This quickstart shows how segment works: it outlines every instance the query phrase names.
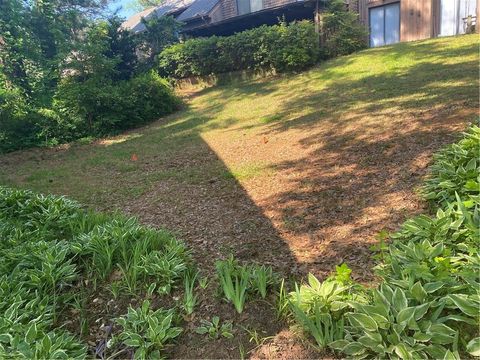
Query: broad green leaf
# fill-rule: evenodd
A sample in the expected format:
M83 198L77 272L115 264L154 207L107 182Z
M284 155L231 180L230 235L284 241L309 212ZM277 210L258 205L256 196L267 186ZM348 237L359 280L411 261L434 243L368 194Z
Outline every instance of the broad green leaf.
M480 357L480 337L478 337L473 339L467 344L467 348L466 349L469 354L476 357Z
M408 322L413 317L415 313L416 307L408 307L398 312L398 316L397 314L397 322L400 323Z
M402 289L397 287L394 292L392 303L394 307L397 311L400 311L406 308L408 304L407 299L403 290Z
M34 321L30 326L25 335L25 341L26 343L31 344L35 341L37 334L37 329L36 324Z
M425 284L423 288L428 293L432 293L438 290L444 286L446 284L443 282L439 281L437 282L433 282Z
M414 317L416 321L420 320L427 312L430 306L430 303L426 303L415 307L415 313Z
M427 334L431 335L432 337L431 342L434 344L449 344L453 343L455 339L456 331L449 327L444 324L433 324L427 332Z
M329 347L336 350L341 351L343 351L344 347L350 343L349 341L345 340L338 340L333 342L332 342L328 344Z
M469 316L473 317L477 317L480 315L479 312L478 306L475 306L472 301L470 301L466 295L455 294L451 294L447 296L449 297L448 298L453 301L458 308L464 313Z
M395 345L395 353L402 359L403 359L407 360L412 359L411 350L408 346L402 343Z
M428 335L420 332L416 332L413 336L414 339L419 342L426 342L430 341L431 337L431 335Z
M352 355L350 356L356 355L354 356L363 354L366 350L364 346L361 343L357 342L351 342L345 346L342 351L347 355Z
M365 314L359 313L348 313L348 318L352 326L360 327L361 328L367 331L377 331L378 329L377 323L375 321L371 316Z
M422 286L420 280L413 285L411 289L411 293L415 300L420 301L418 302L423 302L427 296L427 293Z
M461 360L459 356L456 355L456 354L449 350L447 350L444 357L443 356L443 360Z

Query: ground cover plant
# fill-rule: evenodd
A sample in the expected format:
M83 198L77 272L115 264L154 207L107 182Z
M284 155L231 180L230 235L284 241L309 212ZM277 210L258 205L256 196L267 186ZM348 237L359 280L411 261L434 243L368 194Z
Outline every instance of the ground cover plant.
M47 149L33 149L0 156L0 184L70 197L93 209L123 212L138 217L143 224L170 229L189 245L200 275L193 292L198 297L193 313L187 316L183 311L185 284L180 281L171 290L172 301L161 303L162 283L145 289L131 307L138 310L146 296L151 302L152 310L176 308L181 317L182 333L173 340L175 347L164 346L162 353L171 358L238 358L242 355L261 358L301 358L332 357L332 353L319 353L276 313L285 313L285 299L295 288L293 284L311 273L322 283L337 265L348 263L352 282L366 284L376 279L371 268L389 254L390 236L408 219L423 213L432 221L431 227L423 228L423 216L414 226L429 232L442 225L434 219L419 191L433 156L441 147L456 141L468 122L476 121L478 110L478 82L473 75L478 69L478 36L466 36L434 39L366 50L356 54L328 61L306 72L200 90L184 89L186 108L144 128L89 143L73 144ZM240 315L218 290L215 261L228 258L231 253L243 266L254 263L271 267L285 279L282 292L278 287L269 288L265 302L256 289L247 295L243 311ZM88 314L84 309L110 307L115 318L127 315L131 296L120 269L107 276L108 285L100 297L84 296L76 290L72 313L64 316L75 321L64 329L77 333L77 319L88 338L103 340L111 324ZM212 321L212 315L232 324L233 338L213 338L195 333L202 320ZM446 263L438 259L428 263L444 278ZM402 286L409 307L418 304ZM273 296L279 292L284 300L275 301ZM425 284L433 281L417 279L425 290ZM344 317L344 335L350 325ZM97 280L97 290L103 289L102 280ZM359 334L352 331L352 338L360 340ZM369 250L376 245L376 258ZM98 330L103 322L107 325L104 331ZM413 264L407 257L400 263ZM428 311L420 321L429 320ZM475 342L465 344L474 350ZM428 253L427 246L417 249ZM466 348L460 339L459 349ZM112 330L121 331L117 323ZM315 338L308 337L316 347ZM356 312L349 307L344 312Z
M131 294L131 298L145 296L154 297L158 301L163 296L168 298L173 287L180 286L191 263L187 249L169 233L141 226L135 219L116 215L106 215L82 209L78 203L59 196L43 196L31 192L0 187L0 252L2 260L0 267L1 298L0 303L0 358L85 358L91 350L87 352L86 335L90 331L88 319L104 312L91 303L92 298L99 300L114 277L123 294ZM179 335L182 329L174 324L179 324L178 309L152 309L148 299L137 309L130 307L125 317L110 308L105 326L110 328L102 349L97 355L115 357L128 354L133 347L137 358L159 356L166 343ZM79 314L80 322L67 326L71 311ZM159 289L154 296L151 290L146 296L146 288L152 289L152 283ZM118 324L122 330L117 331L114 324Z
M393 359L434 358L463 359L468 354L478 356L480 313L480 256L479 252L480 226L480 188L465 187L466 182L473 181L471 172L465 170L457 162L465 162L478 178L479 170L476 163L480 149L479 128L473 125L466 133L463 139L439 152L424 188L430 199L434 198L437 214L433 217L422 215L407 221L400 230L392 235L386 258L376 268L381 280L380 286L370 291L359 286L349 292L344 285L348 278L338 281L332 277L321 283L310 274L309 285L303 285L290 295L291 310L307 332L313 336L320 348L330 348L341 352L349 358L367 358L376 357ZM446 182L454 197L446 200L444 196ZM430 195L438 193L438 198Z
M242 314L247 296L257 292L264 300L267 294L267 287L274 284L274 275L271 267L261 266L253 264L251 265L240 265L231 255L230 259L217 261L216 264L217 276L221 291L227 301L232 302L237 312Z

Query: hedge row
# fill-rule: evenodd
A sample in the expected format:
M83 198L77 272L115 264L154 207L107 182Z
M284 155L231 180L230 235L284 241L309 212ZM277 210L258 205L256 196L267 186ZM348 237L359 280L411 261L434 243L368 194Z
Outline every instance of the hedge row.
M315 32L315 27L311 22L306 20L289 24L283 23L272 26L264 25L254 29L244 31L231 36L222 37L218 36L203 38L190 39L182 43L172 45L161 52L158 57L158 65L159 71L162 76L179 79L195 76L205 76L243 70L272 70L278 73L303 70L313 65L323 58L351 53L364 47L363 33L353 31L351 35L339 42L334 30L326 41L324 47L320 48L319 43L319 36Z

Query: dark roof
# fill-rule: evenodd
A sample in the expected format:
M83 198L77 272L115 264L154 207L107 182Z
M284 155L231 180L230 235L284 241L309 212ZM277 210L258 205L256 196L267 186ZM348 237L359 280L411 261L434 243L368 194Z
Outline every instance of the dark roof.
M122 25L122 27L136 33L141 32L145 30L145 26L141 20L142 18L149 19L154 15L158 17L171 14L185 9L192 4L195 0L165 0L160 6L154 7L149 8L139 13L135 14L126 20Z
M219 1L220 0L195 0L183 13L182 12L178 18L179 21L184 21L198 17L200 17L208 14Z

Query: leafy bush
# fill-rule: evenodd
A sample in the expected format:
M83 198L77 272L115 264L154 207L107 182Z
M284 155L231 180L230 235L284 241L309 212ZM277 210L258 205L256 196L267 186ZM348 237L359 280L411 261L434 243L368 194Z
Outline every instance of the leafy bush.
M287 25L283 22L278 25L270 26L262 26L226 37L220 37L214 36L207 38L190 39L180 44L175 44L163 50L157 58L161 75L177 78L183 78L191 76L202 76L240 70L272 70L279 72L302 70L316 63L318 56L318 37L315 33L313 24L307 21L301 21Z
M90 290L82 287L87 279L89 284L96 285L107 281L112 273L121 274L119 281L123 289L133 292L157 285L161 288L169 288L181 282L188 267L189 255L185 247L166 232L143 227L134 219L91 212L82 209L80 205L63 197L38 195L32 192L0 187L0 268L0 358L86 358L86 348L80 341L63 329L63 313L66 309L75 308L76 292ZM172 319L166 314L161 326L168 329L165 336L156 326L144 335L155 340L153 347L160 349L160 343L174 337L168 319ZM161 317L162 311L152 313L148 311L146 316ZM157 255L156 259L152 261L152 254Z
M367 47L368 32L366 31L365 26L358 21L358 15L351 11L348 11L345 7L345 2L342 0L335 0L327 2L327 9L323 15L322 43L323 45L320 49L320 54L321 58L330 58L349 54L363 49Z
M107 21L86 22L89 26L83 25L81 39L65 45L65 53L58 54L58 59L44 59L43 49L38 54L33 51L38 49L37 39L33 34L27 42L31 48L25 50L17 43L18 39L11 36L10 19L8 19L8 37L3 37L0 55L8 61L0 63L0 148L0 153L38 145L50 146L88 136L102 136L142 125L172 112L178 108L179 100L174 95L170 85L154 72L145 72L141 68L136 52L138 42L131 33L121 28L119 20L114 18ZM14 13L18 24L27 25L17 9ZM19 8L24 6L16 0L8 3ZM0 29L4 28L3 13L0 13ZM30 13L31 9L27 7L22 10L25 14ZM44 10L35 12L35 16L42 14Z
M480 196L480 128L477 126L471 126L465 135L464 139L443 149L434 156L435 161L430 170L430 175L426 181L423 190L426 198L442 206L448 203L456 200L455 193L456 191L461 198L467 200L471 197L476 197Z
M180 327L173 326L174 316L173 310L168 310L158 309L154 311L150 309L150 302L146 299L140 308L135 309L130 307L126 316L116 319L116 322L120 325L122 329L120 333L114 340L114 342L120 342L125 345L136 349L134 356L137 359L143 359L148 358L157 359L161 358L161 352L167 342L179 336L182 331Z
M382 284L376 289L368 290L357 287L346 293L341 280L330 278L322 283L310 276L308 286L304 285L291 294L292 310L298 321L315 339L319 347L328 346L352 358L385 358L389 359L438 358L460 359L465 357L465 353L478 354L480 314L478 310L480 306L480 257L479 250L480 228L480 197L464 185L473 180L473 172L478 154L478 127L472 127L465 135L464 139L442 151L435 158L431 176L427 181L428 197L436 200L439 206L435 218L423 215L406 221L400 230L391 236L391 242L381 264L376 269ZM338 339L343 331L343 339Z
M317 347L320 349L327 347L331 342L343 339L344 333L344 323L343 314L350 308L349 301L365 301L360 286L353 283L350 279L350 274L351 270L344 264L341 266L337 266L337 272L321 283L313 274L308 274L308 284L302 284L300 287L295 283L295 291L289 294L289 306L295 318L302 327L315 339Z
M94 78L79 82L72 78L65 79L59 86L55 99L55 106L58 112L70 118L77 131L85 136L90 135L98 136L111 134L117 131L140 126L176 110L180 104L169 84L154 72L149 72L128 80L113 82L107 79L98 79Z

